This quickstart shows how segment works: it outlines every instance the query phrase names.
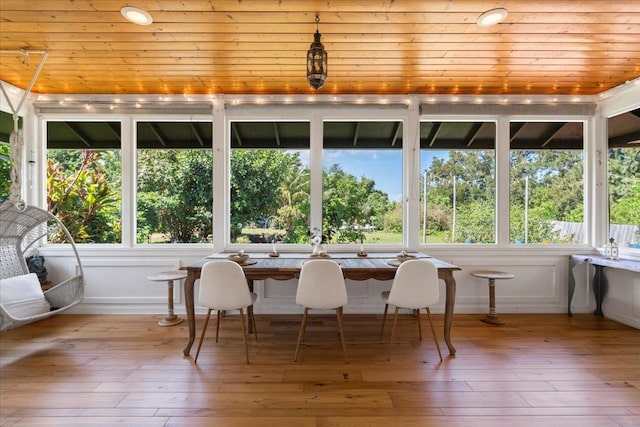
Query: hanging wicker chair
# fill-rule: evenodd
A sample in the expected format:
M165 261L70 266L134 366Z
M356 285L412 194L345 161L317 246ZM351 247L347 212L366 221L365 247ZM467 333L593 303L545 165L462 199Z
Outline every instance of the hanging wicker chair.
M56 216L38 207L26 205L20 198L21 192L20 188L23 144L18 114L46 60L48 53L44 51L32 51L20 50L15 53L23 56L23 63L28 63L29 53L41 54L42 58L19 104L15 108L1 81L0 91L13 112L14 129L10 137L11 182L9 199L0 206L0 286L4 280L3 291L0 297L0 331L2 331L47 318L70 308L79 303L83 299L85 282L81 261L72 237L67 229ZM48 238L61 243L68 243L73 250L77 260L77 270L74 276L54 285L43 293L36 278L22 279L30 273L25 257L35 250ZM42 305L36 306L36 310L26 309L15 310L16 302L12 297L25 291L37 294L34 303ZM24 298L27 305L33 304L34 299ZM18 304L22 304L22 300L16 297ZM5 299L6 294L11 295Z
M15 317L7 310L4 304L0 303L0 332L9 329L50 317L68 309L79 303L83 299L85 281L81 261L75 244L68 230L55 216L40 208L33 206L23 207L8 201L0 206L0 279L6 279L30 273L25 258L29 252L37 247L36 243L47 237L54 236L58 239L69 244L73 250L77 260L77 274L53 286L44 292L45 298L51 306L51 311L23 318Z

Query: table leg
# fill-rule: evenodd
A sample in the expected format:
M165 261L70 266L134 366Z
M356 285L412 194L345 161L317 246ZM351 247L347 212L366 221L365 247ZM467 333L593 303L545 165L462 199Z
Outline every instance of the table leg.
M575 289L575 278L573 274L573 269L576 265L576 261L571 255L569 258L568 285L568 300L567 302L568 306L567 308L569 316L572 316L571 305Z
M604 316L602 309L602 304L608 288L608 283L606 277L604 273L604 266L596 265L594 263L595 271L592 283L594 296L596 301L596 309L594 313L600 316Z
M191 348L194 342L196 333L195 328L194 292L194 286L196 278L196 273L192 270L188 270L187 276L185 280L184 288L185 304L189 333L189 340L183 352L184 356L188 356Z
M440 272L440 278L446 283L446 300L445 307L444 330L444 338L449 350L451 356L456 354L456 350L451 341L450 331L451 331L452 320L454 308L456 288L456 283L452 273L448 271L446 272Z
M254 283L252 279L247 279L247 283L249 288L250 293L254 292ZM247 325L247 333L249 334L253 334L254 332L253 328L253 324L250 320ZM252 312L253 314L253 307L251 307Z

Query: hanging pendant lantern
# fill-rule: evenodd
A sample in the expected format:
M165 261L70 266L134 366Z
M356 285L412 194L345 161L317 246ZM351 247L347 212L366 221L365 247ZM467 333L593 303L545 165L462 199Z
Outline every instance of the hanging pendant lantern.
M327 58L328 56L321 41L321 35L318 30L319 16L316 16L317 29L314 35L314 41L311 45L307 53L307 78L311 86L316 90L322 87L327 77Z

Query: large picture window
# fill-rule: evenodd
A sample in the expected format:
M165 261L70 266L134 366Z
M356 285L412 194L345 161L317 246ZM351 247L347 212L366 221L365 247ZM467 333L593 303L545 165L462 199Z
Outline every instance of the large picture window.
M207 121L169 122L161 122L141 121L136 123L137 164L137 192L136 239L138 243L199 243L212 241L212 123Z
M640 109L637 109L608 119L609 136L608 141L608 155L607 159L609 199L609 238L613 238L619 246L640 250Z
M301 243L309 241L310 190L309 168L310 128L309 122L238 122L230 122L231 153L230 164L230 242L245 244L249 243L260 244Z
M457 122L423 121L420 126L420 190L421 212L420 243L495 243L495 149L496 127L495 122Z
M47 209L61 220L67 227L76 243L122 243L121 204L122 200L121 183L121 124L115 122L48 121L47 126L47 156L46 163Z
M323 205L322 209L323 231L327 243L350 244L402 244L403 217L402 204L402 121L326 121L323 130Z
M510 127L510 242L518 244L571 243L580 243L585 240L584 233L583 122L511 122Z

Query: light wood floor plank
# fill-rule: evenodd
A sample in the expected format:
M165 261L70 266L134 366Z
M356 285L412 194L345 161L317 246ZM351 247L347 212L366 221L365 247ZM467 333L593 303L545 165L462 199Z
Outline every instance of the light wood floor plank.
M419 342L413 317L407 314L402 315L390 362L388 356L388 336L379 341L380 315L346 315L344 324L350 363L345 365L334 316L315 316L310 322L299 362L293 362L300 316L257 315L259 341L249 340L250 365L246 365L238 315L224 317L218 344L212 334L206 339L197 365L182 353L188 334L186 324L162 328L156 324L161 315L62 315L0 334L0 426L190 426L259 427L442 426L454 427L515 426L640 426L640 331L597 316L582 313L571 317L561 314L505 314L506 326L491 326L479 321L479 315L455 315L451 338L459 352L440 363L431 337ZM443 350L442 315L433 315ZM199 315L196 323L198 336L205 320Z

